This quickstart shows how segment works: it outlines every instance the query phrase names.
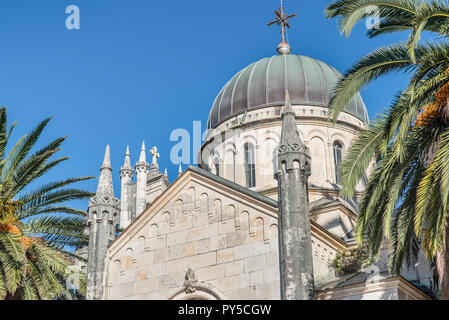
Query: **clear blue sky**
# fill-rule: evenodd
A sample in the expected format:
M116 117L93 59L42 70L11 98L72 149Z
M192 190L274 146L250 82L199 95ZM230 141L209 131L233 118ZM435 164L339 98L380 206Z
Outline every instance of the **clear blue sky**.
M27 132L46 116L55 116L40 143L47 142L56 137L70 134L60 154L72 157L69 161L54 170L41 181L69 176L98 175L106 144L110 144L116 196L120 191L119 169L122 164L126 145L130 145L133 164L137 161L141 141L145 139L148 149L155 145L160 149L160 169L168 168L171 181L176 177L177 167L169 162L169 152L174 143L169 140L171 130L178 128L192 129L192 120L202 120L204 128L212 102L223 85L238 71L254 61L274 54L280 36L277 28L265 26L273 17L273 10L279 7L279 0L198 0L194 1L102 0L0 0L0 104L8 106L9 119L19 121L14 140ZM366 37L364 24L360 24L348 40L340 35L336 27L337 21L325 19L323 11L329 1L321 0L305 1L287 0L285 4L288 12L298 12L298 17L292 21L289 37L293 52L319 59L342 71L346 70L354 61L375 48L407 37L403 34L371 40ZM406 85L405 75L396 75L377 82L361 92L371 117L388 105L395 93ZM70 4L78 5L81 12L81 29L70 31L65 28L66 8ZM90 190L96 190L96 180L79 185ZM87 202L78 206L87 208Z

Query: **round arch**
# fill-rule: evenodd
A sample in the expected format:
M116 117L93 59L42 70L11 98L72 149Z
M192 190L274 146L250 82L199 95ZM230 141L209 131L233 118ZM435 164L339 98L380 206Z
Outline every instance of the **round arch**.
M202 283L200 284L195 284L195 288L196 288L195 292L191 293L186 293L184 289L178 291L169 298L169 300L226 300L225 296L216 288L208 284Z

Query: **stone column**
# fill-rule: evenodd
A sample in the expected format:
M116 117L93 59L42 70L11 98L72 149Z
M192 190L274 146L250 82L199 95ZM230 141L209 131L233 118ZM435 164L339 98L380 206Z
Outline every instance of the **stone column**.
M136 219L145 210L146 206L145 192L147 180L147 175L149 168L148 162L146 162L145 143L143 142L139 160L136 164L136 174L137 178L136 185Z
M107 146L97 189L96 195L90 199L89 203L88 212L89 246L87 273L87 279L86 300L101 300L104 296L104 289L105 261L107 249L110 243L115 237L115 230L117 225L117 221L116 217L120 214L120 201L114 197L114 193L112 181L112 169L110 163L110 157L109 146Z
M131 183L134 172L133 168L131 166L129 147L127 147L124 164L120 170L121 186L121 195L120 199L121 201L120 224L120 228L124 229L132 222L131 215L129 208L129 184Z
M302 142L296 124L295 115L291 106L287 90L285 96L285 107L282 115L283 121L280 146L278 152L279 170L277 176L278 181L279 219L278 225L279 233L279 251L281 299L286 300L310 300L314 298L313 264L310 223L308 204L308 178L310 174L310 157L307 149Z

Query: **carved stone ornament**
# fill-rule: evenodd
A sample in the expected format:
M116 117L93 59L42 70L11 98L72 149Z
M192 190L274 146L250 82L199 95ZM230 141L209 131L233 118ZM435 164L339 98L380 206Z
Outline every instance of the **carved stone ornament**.
M188 268L188 269L185 276L184 286L186 294L190 294L195 292L196 290L196 286L195 286L198 281L196 278L195 272L190 268Z
M91 197L89 201L89 206L100 204L112 205L116 207L120 207L120 200L116 199L118 198L114 198L107 196L100 196L96 195L92 197Z

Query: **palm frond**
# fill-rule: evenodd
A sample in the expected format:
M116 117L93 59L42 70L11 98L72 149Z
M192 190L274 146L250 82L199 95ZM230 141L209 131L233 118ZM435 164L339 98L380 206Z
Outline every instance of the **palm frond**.
M372 14L372 9L375 8L378 10L380 18L388 19L390 17L396 17L400 16L405 18L408 17L413 17L417 10L417 4L412 1L402 0L383 0L379 1L371 0L343 0L339 1L335 1L327 7L325 11L327 18L340 17L339 28L341 32L349 36L354 26L359 22Z
M366 85L382 76L388 75L392 72L403 72L412 70L415 66L411 63L404 43L400 43L377 49L364 57L354 64L344 75L339 81L334 90L334 94L329 103L329 111L331 118L335 121L340 113L349 103L354 96ZM420 46L417 50L418 54L426 51Z

